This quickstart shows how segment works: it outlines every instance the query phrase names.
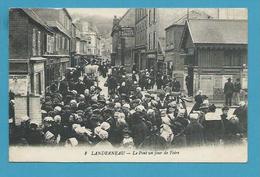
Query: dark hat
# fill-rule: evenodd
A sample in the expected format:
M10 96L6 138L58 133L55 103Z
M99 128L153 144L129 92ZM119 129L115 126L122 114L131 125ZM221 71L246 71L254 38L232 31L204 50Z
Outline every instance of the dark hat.
M94 109L93 112L93 114L100 114L101 113L100 109Z
M229 110L229 107L225 106L222 108L222 111L227 110Z
M153 97L148 93L144 95L146 96L144 97L151 98Z
M64 108L64 110L66 110L70 109L70 105L65 105Z
M92 107L88 107L83 111L88 112L92 110Z
M135 98L137 97L133 95L132 94L129 98L133 100L137 99Z
M96 90L98 90L102 91L102 88L98 87L96 87Z
M228 78L228 81L232 79L230 78Z
M97 104L93 104L92 107L93 110L96 109L100 108L99 107Z
M113 113L113 110L109 108L106 108L102 111L105 113Z
M98 102L104 104L106 104L106 100L104 99L99 99Z

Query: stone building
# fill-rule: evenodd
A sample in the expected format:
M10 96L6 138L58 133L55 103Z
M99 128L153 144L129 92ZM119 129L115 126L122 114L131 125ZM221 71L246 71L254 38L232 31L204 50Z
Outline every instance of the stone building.
M135 46L135 33L134 29L135 25L135 9L128 9L128 11L119 19L115 17L113 21L113 26L111 35L112 37L112 64L115 66L124 66L127 72L131 72L134 63L133 58L133 50Z

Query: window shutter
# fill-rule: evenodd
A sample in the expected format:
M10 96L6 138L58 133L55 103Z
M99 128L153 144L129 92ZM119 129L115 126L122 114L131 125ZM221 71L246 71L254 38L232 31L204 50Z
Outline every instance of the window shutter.
M42 32L38 31L38 54L40 57L41 53L41 33Z
M35 56L36 54L36 30L37 29L33 28L33 32L32 43L32 55Z

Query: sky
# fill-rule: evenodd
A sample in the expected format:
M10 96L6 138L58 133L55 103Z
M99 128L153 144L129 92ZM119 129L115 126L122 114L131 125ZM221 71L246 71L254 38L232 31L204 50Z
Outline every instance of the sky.
M127 8L68 8L67 10L72 14L77 14L79 13L85 15L97 15L105 17L109 17L110 18L115 16L115 15L119 17L123 16L124 14L127 10Z

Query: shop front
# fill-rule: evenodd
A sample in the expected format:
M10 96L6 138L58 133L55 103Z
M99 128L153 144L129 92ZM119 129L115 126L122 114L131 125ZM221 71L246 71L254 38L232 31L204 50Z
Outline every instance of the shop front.
M221 68L202 68L194 67L193 70L193 92L197 94L198 90L202 90L202 94L207 96L212 100L217 101L224 100L224 86L225 84L228 80L230 77L233 83L237 80L235 79L240 79L242 87L242 89L246 91L247 89L247 76L246 71L240 70L242 69L237 67ZM188 73L188 68L186 68L185 70L185 74L187 77Z
M156 53L147 53L147 62L146 69L151 70L152 69L156 71L157 71L157 57Z

